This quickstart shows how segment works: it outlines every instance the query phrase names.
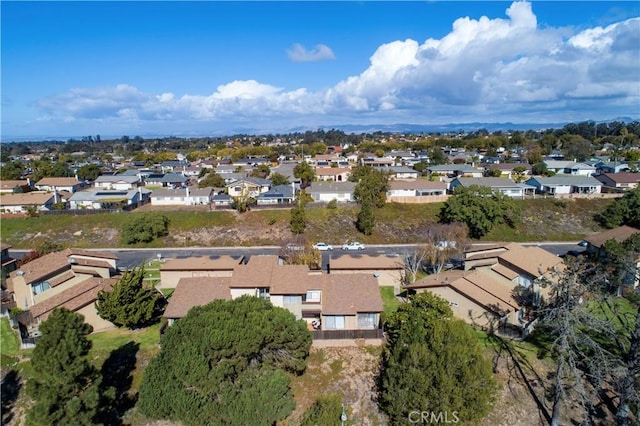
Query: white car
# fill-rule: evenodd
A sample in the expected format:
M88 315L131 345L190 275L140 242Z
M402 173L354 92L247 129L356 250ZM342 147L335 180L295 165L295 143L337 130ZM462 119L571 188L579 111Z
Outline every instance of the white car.
M359 242L348 242L342 246L342 250L363 250L365 249L365 245Z
M313 244L313 248L320 251L324 251L333 250L333 248L332 246L322 242L317 243Z

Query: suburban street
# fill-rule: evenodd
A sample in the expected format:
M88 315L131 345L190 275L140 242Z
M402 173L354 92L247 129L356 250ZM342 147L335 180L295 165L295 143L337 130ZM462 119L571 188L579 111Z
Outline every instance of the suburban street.
M118 265L120 269L130 269L134 267L160 258L164 259L197 256L216 256L229 255L234 256L280 254L281 247L276 246L265 246L261 247L189 247L155 248L151 249L145 248L141 249L123 248L93 249L116 253L120 259ZM323 263L324 270L328 262L329 256L368 254L370 255L381 254L390 256L403 254L411 251L415 247L414 243L404 245L367 245L364 250L356 251L343 251L340 245L335 245L333 251L322 251ZM583 252L584 247L579 246L577 241L570 242L557 242L523 243L523 245L536 245L558 256L564 255L570 251ZM19 259L26 254L29 250L9 250L10 256ZM475 243L471 246L489 245L492 243Z

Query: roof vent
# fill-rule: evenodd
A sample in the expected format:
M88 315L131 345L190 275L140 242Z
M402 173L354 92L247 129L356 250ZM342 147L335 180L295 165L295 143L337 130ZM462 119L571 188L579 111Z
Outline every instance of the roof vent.
M77 264L77 262L74 258L70 257L67 260L68 263L71 264Z
M21 270L17 270L16 273L19 276L24 276L25 272Z

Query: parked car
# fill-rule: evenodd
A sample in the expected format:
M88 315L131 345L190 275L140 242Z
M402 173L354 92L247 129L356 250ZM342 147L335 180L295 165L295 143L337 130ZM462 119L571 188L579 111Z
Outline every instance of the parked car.
M313 244L313 248L320 251L324 251L333 250L333 247L323 242L321 242Z
M304 246L293 243L289 243L286 245L286 249L290 251L302 251L304 250Z
M349 243L345 243L342 247L342 250L363 250L365 249L365 245L359 242L347 242Z

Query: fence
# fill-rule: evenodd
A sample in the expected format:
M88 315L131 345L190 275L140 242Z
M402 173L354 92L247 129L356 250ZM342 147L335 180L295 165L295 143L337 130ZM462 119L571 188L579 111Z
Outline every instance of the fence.
M347 339L380 339L384 338L384 333L382 329L368 329L366 330L313 330L312 335L314 340Z

